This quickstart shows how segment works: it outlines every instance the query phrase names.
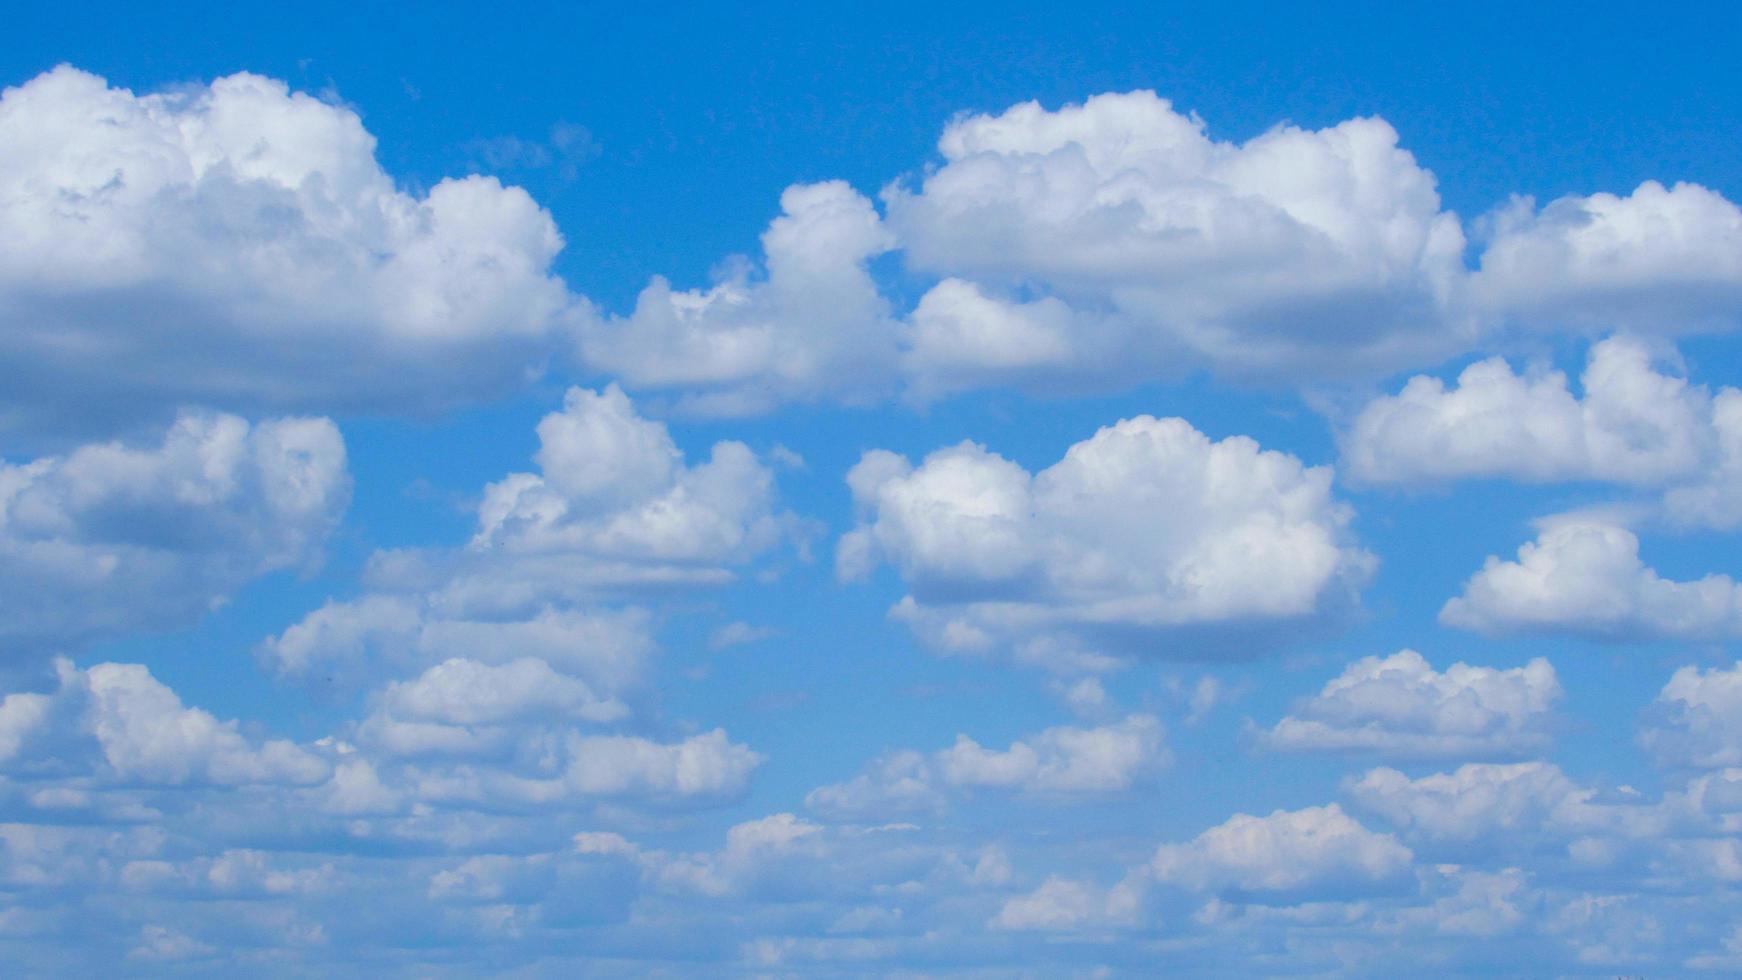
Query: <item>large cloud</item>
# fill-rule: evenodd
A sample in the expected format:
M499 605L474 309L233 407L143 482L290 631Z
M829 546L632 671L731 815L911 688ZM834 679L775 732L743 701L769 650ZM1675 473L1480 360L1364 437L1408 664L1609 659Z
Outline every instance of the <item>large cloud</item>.
M1441 211L1434 178L1397 145L1397 134L1380 118L1353 119L1317 132L1283 125L1241 144L1211 140L1201 120L1181 113L1149 91L1102 95L1053 111L1026 102L997 115L966 115L949 124L938 143L944 164L928 172L917 189L896 185L886 192L889 215L913 266L947 277L915 315L908 364L922 390L944 390L987 379L1102 385L1207 366L1234 374L1303 377L1345 374L1396 365L1456 347L1460 332L1444 312L1462 277L1464 239L1456 216Z
M1183 420L1143 417L1121 421L1071 448L1062 461L1035 474L971 442L934 452L918 466L886 450L867 453L847 477L863 519L840 543L837 566L848 577L865 573L880 560L893 565L911 592L895 609L930 641L946 649L977 651L1007 644L1028 658L1061 661L1103 655L1114 645L1164 651L1170 635L1297 626L1346 610L1374 561L1348 541L1349 510L1330 496L1331 472L1237 436L1215 443Z
M483 177L441 181L421 197L401 192L374 159L374 140L354 111L288 90L284 83L245 73L142 97L107 85L102 78L62 66L0 96L0 225L0 357L10 366L0 383L0 426L13 430L116 430L193 403L240 409L427 409L506 389L537 368L573 300L547 269L563 242L549 216L522 191Z
M640 295L629 316L590 321L580 336L583 358L593 368L610 372L637 390L680 389L683 393L681 408L700 413L735 414L766 410L784 401L833 397L860 401L884 393L893 381L897 333L887 303L867 269L867 262L895 244L871 202L841 181L789 187L781 197L782 212L763 236L765 274L756 277L745 260L732 264L721 282L707 290L674 291L664 279L656 279Z
M1406 649L1386 658L1368 657L1351 664L1315 697L1305 700L1263 736L1264 743L1282 750L1368 752L1407 758L1516 756L1545 746L1553 708L1562 691L1553 668L1545 659L1535 659L1524 667L1506 670L1454 663L1441 674L1418 653Z
M0 462L0 640L16 650L68 645L133 630L173 628L192 621L250 580L272 570L310 566L350 498L345 446L336 426L324 419L278 419L252 426L234 415L182 415L155 446L141 448L115 443L86 445L67 454L16 465Z
M1462 595L1447 601L1440 614L1441 623L1493 635L1556 632L1614 641L1722 639L1742 635L1742 585L1723 575L1709 575L1695 582L1665 580L1638 558L1639 539L1627 528L1598 520L1573 517L1549 521L1534 542L1521 545L1516 562L1492 556L1466 584Z

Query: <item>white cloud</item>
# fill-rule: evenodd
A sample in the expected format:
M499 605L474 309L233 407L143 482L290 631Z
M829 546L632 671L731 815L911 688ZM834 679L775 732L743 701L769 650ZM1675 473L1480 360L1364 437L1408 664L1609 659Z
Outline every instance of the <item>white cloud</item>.
M1316 132L1283 125L1241 144L1210 140L1203 123L1147 91L1102 95L1052 112L1026 102L997 115L966 115L949 124L938 143L944 164L927 172L917 189L893 185L884 196L910 265L947 277L914 316L907 363L923 393L995 379L1102 386L1204 366L1234 374L1307 377L1370 371L1445 352L1465 335L1444 310L1463 276L1464 239L1456 216L1441 211L1434 178L1397 145L1397 134L1382 119L1362 117Z
M1506 477L1534 482L1592 480L1652 486L1695 481L1713 465L1719 445L1718 417L1711 395L1683 379L1654 371L1650 349L1631 338L1610 338L1592 346L1582 379L1583 398L1574 396L1563 373L1544 370L1518 375L1499 357L1465 367L1451 390L1430 375L1413 377L1398 395L1378 398L1364 408L1342 440L1349 476L1363 482L1414 484L1477 477ZM1736 397L1733 389L1725 389L1720 398Z
M259 655L281 673L307 675L365 664L373 653L420 669L453 657L494 664L530 655L587 681L603 697L612 697L637 677L651 646L646 612L601 607L611 597L648 588L728 583L746 565L801 529L799 519L777 508L773 471L740 442L719 441L706 461L689 466L663 423L643 418L614 384L601 392L571 388L561 409L539 422L538 473L513 473L485 487L475 533L464 548L378 552L366 577L376 590L352 601L330 602L259 646Z
M1555 765L1536 761L1510 764L1466 764L1451 772L1433 774L1413 780L1393 768L1375 768L1345 787L1348 796L1359 808L1378 815L1416 841L1451 843L1488 849L1530 849L1546 838L1564 845L1584 835L1588 843L1572 852L1596 855L1604 838L1618 837L1651 840L1665 832L1670 813L1660 805L1645 804L1627 796L1604 800L1596 790L1578 785Z
M904 458L881 450L867 453L847 476L862 522L840 542L836 564L846 578L864 574L882 560L894 566L911 591L895 610L933 644L950 650L981 651L1003 644L1017 645L1019 656L1058 662L1116 646L1154 648L1186 629L1298 626L1348 609L1373 566L1372 557L1348 542L1349 510L1330 496L1331 472L1237 436L1215 443L1182 420L1140 417L1120 422L1071 447L1062 461L1035 474L971 442L934 452L916 469Z
M236 721L221 721L203 710L185 707L174 692L156 680L142 664L101 663L81 671L66 659L55 661L57 688L47 694L13 693L0 702L0 769L56 777L93 777L108 785L146 784L155 786L272 784L311 785L325 781L331 772L325 760L288 741L272 740L257 744L241 734Z
M233 416L184 414L164 435L160 445L141 448L115 443L84 445L67 454L15 465L0 462L0 640L26 648L74 644L138 629L166 629L188 624L250 580L273 570L311 567L350 498L345 446L337 428L327 419L277 419L253 425Z
M1294 892L1306 889L1360 890L1386 885L1406 875L1414 855L1392 835L1371 832L1345 814L1336 804L1293 811L1278 810L1266 818L1239 814L1199 835L1190 843L1161 845L1150 864L1156 879L1196 891L1232 889L1255 892Z
M1355 662L1262 736L1266 745L1289 751L1359 751L1410 758L1516 756L1546 745L1553 706L1562 693L1554 668L1545 659L1535 659L1523 667L1503 670L1456 663L1440 673L1415 651L1404 650L1385 658L1367 657Z
M247 73L140 97L68 66L0 94L0 205L9 232L0 251L0 356L10 367L0 385L0 426L41 436L51 429L115 430L160 417L187 402L245 409L427 409L517 386L539 366L574 301L548 268L563 242L549 216L522 191L483 177L441 181L419 198L400 191L374 158L375 141L354 112Z
M1571 516L1547 522L1535 541L1521 546L1515 563L1491 556L1465 586L1463 594L1448 601L1440 613L1441 623L1493 635L1539 632L1561 632L1600 640L1715 639L1742 635L1742 585L1723 575L1709 575L1695 582L1677 582L1661 578L1638 558L1638 537L1622 526Z
M893 382L896 330L887 304L865 266L895 244L871 202L840 181L790 186L781 197L782 213L762 236L765 274L757 276L744 259L729 263L717 284L706 290L674 291L664 279L655 279L640 295L630 316L593 320L581 331L582 358L593 368L612 373L636 391L681 389L680 408L704 414L742 414L768 410L783 401L834 398L863 400L883 394Z
M1057 726L1013 742L1005 749L988 749L966 735L958 735L954 745L927 755L906 750L885 755L852 780L816 788L805 797L806 807L833 817L848 819L940 808L954 792L991 789L1054 797L1120 793L1171 762L1159 720L1150 715L1132 715L1122 721L1093 728Z
M1472 284L1477 301L1530 327L1566 326L1587 330L1627 329L1652 332L1683 333L1735 327L1742 307L1742 211L1716 192L1695 184L1679 183L1670 188L1647 180L1626 197L1605 193L1560 198L1539 210L1530 199L1517 199L1495 216L1493 230Z
M1648 724L1641 730L1641 742L1665 765L1699 768L1711 768L1742 765L1742 662L1729 669L1688 667L1678 669L1653 702Z
M508 765L441 764L408 768L405 778L412 793L422 800L450 805L548 807L612 798L672 803L734 799L746 793L750 777L765 758L742 744L731 742L724 730L716 729L678 741L664 743L636 736L583 734L575 730L519 733L520 749L533 749L533 759L511 761ZM402 746L446 756L468 753L470 746L436 741L432 744Z
M563 409L539 422L538 474L516 473L486 487L478 515L479 529L470 546L473 552L505 552L510 554L584 556L611 562L706 566L743 561L771 547L783 534L783 519L773 511L774 474L744 443L717 442L708 461L686 467L664 424L641 417L615 384L598 393L575 387L567 392Z
M1133 889L1121 888L1106 891L1089 884L1053 876L1032 891L1006 900L989 924L992 928L1013 931L1057 931L1079 929L1089 926L1128 925L1135 921L1136 897Z
M584 682L555 672L544 660L522 657L494 666L464 659L449 659L429 669L413 681L392 683L382 696L382 708L400 719L450 725L472 725L498 723L531 715L552 714L599 722L617 720L627 715L627 708L618 701L599 698Z

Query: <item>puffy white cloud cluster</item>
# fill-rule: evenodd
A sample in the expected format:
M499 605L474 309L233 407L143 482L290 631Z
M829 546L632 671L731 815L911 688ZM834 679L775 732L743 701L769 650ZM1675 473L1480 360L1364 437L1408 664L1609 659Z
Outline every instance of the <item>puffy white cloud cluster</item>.
M538 473L514 473L486 487L478 508L476 532L463 549L379 552L372 561L371 579L379 590L354 600L330 602L261 646L260 654L278 670L294 674L341 667L374 656L422 666L455 657L500 665L525 653L582 673L604 693L624 686L649 648L644 612L602 609L600 598L645 587L727 583L735 568L763 554L799 527L796 518L777 508L773 472L743 443L719 442L706 462L688 466L665 425L640 416L618 388L569 390L563 408L539 422Z
M55 661L56 685L50 692L13 692L0 701L0 770L17 776L72 778L76 781L56 795L52 786L37 790L39 803L82 808L90 803L87 789L105 786L142 784L150 786L265 784L308 785L326 781L331 769L324 759L284 739L257 742L242 735L236 721L221 721L201 709L185 707L178 696L138 664L102 663L81 671L65 658Z
M1517 756L1546 746L1554 707L1562 692L1552 664L1540 657L1517 669L1494 669L1456 663L1439 673L1416 651L1404 650L1385 658L1367 657L1355 662L1263 735L1264 744L1287 751L1368 752L1407 758Z
M1735 328L1742 313L1742 210L1714 190L1683 182L1668 188L1655 181L1645 181L1626 197L1610 193L1563 197L1538 210L1529 198L1516 199L1498 213L1471 287L1480 304L1529 328L1562 327L1589 330L1623 329L1662 333L1686 333Z
M1641 731L1641 742L1664 764L1678 767L1707 768L1742 765L1742 662L1731 668L1703 669L1691 666L1679 668L1655 699L1647 725Z
M1279 810L1266 817L1238 814L1187 843L1161 845L1149 865L1156 880L1197 891L1294 892L1307 888L1355 891L1384 890L1406 876L1414 854L1393 836L1368 830L1333 804L1292 811Z
M921 391L947 390L977 381L1106 384L1206 367L1235 374L1297 377L1346 373L1409 362L1458 342L1445 308L1462 278L1464 238L1457 217L1441 210L1433 176L1398 146L1397 132L1378 118L1353 119L1316 132L1282 125L1239 145L1208 138L1204 123L1148 91L1101 95L1051 111L1027 102L995 115L968 115L951 122L938 142L943 164L927 172L917 188L893 185L884 196L909 264L944 278L912 317L907 367Z
M806 807L829 816L846 819L940 808L952 793L985 789L1006 790L1051 798L1120 793L1167 764L1172 759L1163 742L1163 729L1157 717L1134 714L1120 722L1092 728L1057 726L1013 742L1005 749L988 748L961 734L951 747L926 755L911 751L888 754L852 780L813 789L805 798Z
M1668 639L1705 640L1742 636L1742 584L1716 574L1689 583L1663 579L1638 558L1639 539L1626 528L1599 520L1571 517L1548 521L1536 540L1520 547L1516 562L1491 556L1465 586L1462 595L1447 601L1440 614L1441 623L1493 635L1539 632L1559 632L1612 641Z
M1612 337L1592 345L1581 381L1582 397L1573 394L1563 373L1541 369L1519 374L1498 357L1465 367L1453 388L1430 376L1412 377L1397 395L1381 397L1365 405L1341 439L1348 474L1367 484L1423 485L1472 478L1506 478L1528 482L1601 481L1662 490L1659 514L1674 526L1732 528L1742 522L1742 391L1727 386L1714 393L1656 369L1650 347L1634 338Z
M894 611L934 644L947 650L980 651L1007 644L1026 658L1064 662L1099 656L1116 647L1164 652L1168 637L1189 630L1261 630L1332 617L1351 606L1375 561L1348 540L1349 510L1331 497L1331 472L1238 436L1214 442L1181 419L1126 419L1071 447L1061 462L1034 474L973 442L933 452L917 467L890 451L869 451L847 476L862 520L838 545L838 569L846 578L865 574L880 561L893 565L911 592Z
M142 96L63 66L0 94L0 211L9 232L0 244L0 357L10 366L0 384L0 424L9 429L115 430L192 403L247 410L425 409L504 390L538 369L574 302L549 268L563 241L550 217L524 192L483 176L441 181L421 197L402 192L374 158L375 142L353 110L289 90L283 82L246 73Z
M811 401L826 397L858 401L886 393L894 376L897 329L890 309L866 265L895 244L872 203L841 181L790 186L781 196L782 213L763 234L764 268L759 276L743 258L729 264L720 282L706 290L675 291L663 278L656 278L639 296L629 316L591 319L580 333L582 356L589 365L609 372L637 390L679 390L681 408L704 414L741 414L765 411L787 400Z
M311 567L349 501L351 485L343 439L331 421L319 418L275 419L253 425L229 415L185 414L151 447L101 442L19 464L0 462L0 643L26 650L75 644L132 630L172 628L192 621L252 579L274 570Z

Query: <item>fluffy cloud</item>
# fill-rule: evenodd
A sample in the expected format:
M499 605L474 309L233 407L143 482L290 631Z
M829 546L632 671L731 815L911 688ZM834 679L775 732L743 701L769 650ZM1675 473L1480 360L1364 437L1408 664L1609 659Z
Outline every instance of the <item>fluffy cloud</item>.
M1520 546L1516 563L1489 556L1482 569L1467 582L1462 595L1449 600L1440 613L1441 623L1493 635L1538 632L1562 632L1600 640L1715 639L1742 635L1742 585L1723 575L1710 575L1693 583L1664 580L1638 558L1638 538L1626 528L1596 520L1565 518L1549 522L1534 542Z
M1103 891L1092 885L1056 877L1049 878L1033 891L1007 900L990 923L993 928L1012 931L1056 931L1078 929L1088 926L1129 925L1135 921L1138 898L1135 887L1126 887Z
M136 629L163 629L187 624L250 580L273 570L310 566L350 499L344 442L334 424L324 419L278 419L252 426L233 415L182 415L157 445L143 448L114 443L87 445L66 454L14 465L0 462L0 642L23 649L78 643Z
M891 383L895 366L896 329L887 304L866 268L869 261L895 244L871 202L840 181L789 187L781 197L782 213L763 235L765 274L756 276L746 260L731 263L721 282L706 290L674 291L664 279L655 279L640 295L630 316L591 321L581 334L582 358L592 367L612 373L637 390L681 389L680 408L711 414L738 414L766 410L783 401L832 397L860 400L882 393Z
M1161 845L1150 864L1153 875L1160 881L1199 891L1296 892L1309 888L1368 890L1393 884L1407 873L1414 855L1392 835L1371 832L1345 814L1336 804L1293 811L1279 810L1264 818L1238 814L1187 843Z
M12 773L49 777L87 777L108 784L144 784L152 786L270 784L305 785L323 782L331 772L325 760L283 739L256 744L241 734L235 721L220 721L203 710L185 707L177 695L138 664L102 663L82 671L63 658L56 661L56 689L48 693L13 692L0 701L0 768Z
M1641 730L1641 741L1663 763L1674 766L1705 768L1742 765L1742 662L1729 669L1715 668L1704 670L1691 666L1678 669L1656 698L1649 715L1649 723Z
M282 673L304 675L366 663L374 655L419 668L455 657L496 664L530 654L580 676L607 698L631 681L650 647L645 612L601 607L604 597L656 587L721 584L734 580L735 570L801 530L799 519L777 508L773 473L749 448L738 442L717 442L708 460L688 466L664 424L641 417L615 385L600 392L570 389L562 409L539 422L538 473L514 473L485 487L472 539L462 548L381 552L372 558L369 579L377 591L354 600L330 602L259 647L261 657Z
M1610 338L1592 346L1582 380L1583 398L1575 397L1561 372L1539 371L1519 376L1499 357L1465 367L1453 389L1429 375L1412 378L1398 395L1378 398L1362 410L1342 442L1349 475L1364 482L1413 484L1473 477L1507 477L1535 482L1589 480L1649 485L1693 480L1709 467L1719 447L1719 415L1707 391L1654 369L1649 349L1632 339ZM1739 393L1726 388L1719 398L1727 402Z
M1554 765L1541 761L1509 764L1467 764L1451 772L1431 774L1414 780L1394 769L1379 767L1345 786L1348 797L1359 809L1378 815L1420 846L1527 851L1552 842L1593 863L1607 863L1616 840L1654 840L1668 832L1676 815L1673 805L1645 803L1631 793L1605 794L1576 783Z
M1735 327L1742 308L1742 211L1718 193L1695 184L1679 183L1670 188L1649 180L1624 197L1608 193L1564 197L1539 210L1530 199L1518 199L1498 214L1472 286L1479 303L1532 327L1564 325L1587 330L1625 329L1682 333Z
M1289 751L1360 751L1415 758L1489 756L1515 756L1546 745L1552 710L1562 691L1552 665L1538 657L1524 667L1503 670L1456 663L1440 674L1418 653L1407 649L1386 658L1368 657L1355 662L1263 735L1266 745Z
M1052 112L1027 102L999 114L961 116L947 127L938 144L943 160L915 189L896 185L885 193L890 219L913 266L946 277L914 316L907 363L922 390L944 390L987 378L1103 385L1203 366L1238 374L1320 376L1394 366L1455 343L1460 332L1444 311L1462 276L1464 238L1456 216L1441 211L1434 178L1397 145L1397 134L1380 118L1353 119L1316 132L1283 125L1241 144L1211 140L1203 123L1148 91L1102 95Z
M1053 727L1001 749L989 749L963 734L950 747L928 755L904 751L885 756L852 780L819 788L806 795L806 807L832 816L848 818L940 807L951 791L994 789L1057 797L1123 792L1171 760L1162 740L1162 727L1154 716L1134 715L1120 722L1095 728Z
M11 367L0 382L0 425L13 429L114 430L192 403L244 409L426 409L505 389L538 367L573 300L547 269L563 242L549 216L522 191L483 177L441 181L419 198L400 191L374 158L375 141L352 110L289 91L283 82L244 73L143 97L63 66L0 95L0 209L9 232L0 246L0 357Z
M1153 648L1188 629L1297 626L1348 608L1373 565L1372 557L1346 541L1350 512L1330 494L1331 473L1237 436L1215 443L1182 420L1140 417L1120 422L1071 447L1061 462L1034 474L972 442L933 452L917 468L893 452L868 452L847 476L862 522L839 543L838 568L847 577L865 573L880 560L893 564L911 591L895 611L940 648L975 651L1013 643L1025 657L1056 660L1100 653L1110 645Z

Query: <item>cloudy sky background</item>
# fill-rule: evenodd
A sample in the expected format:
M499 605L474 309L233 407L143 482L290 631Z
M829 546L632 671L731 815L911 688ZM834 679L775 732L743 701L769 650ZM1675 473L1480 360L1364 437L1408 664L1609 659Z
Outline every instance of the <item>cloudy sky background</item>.
M1742 970L1742 569L1734 557L1742 520L1742 92L1729 57L1742 23L1717 5L1664 18L1626 9L1180 13L1024 6L974 10L425 9L414 15L132 8L22 11L0 60L0 736L0 949L27 974L748 975L1704 974Z

